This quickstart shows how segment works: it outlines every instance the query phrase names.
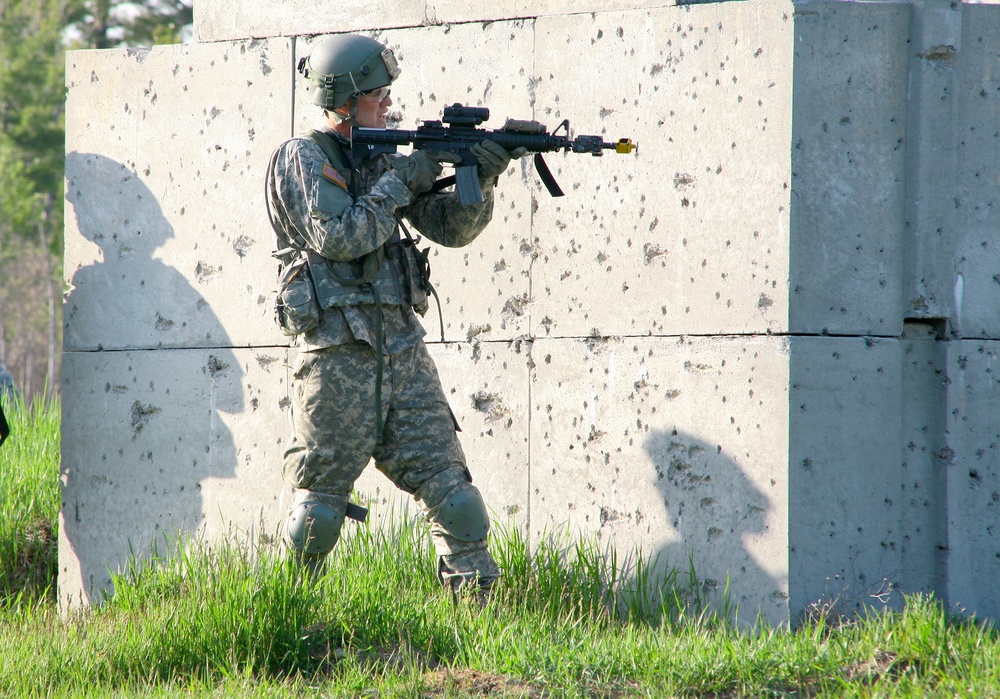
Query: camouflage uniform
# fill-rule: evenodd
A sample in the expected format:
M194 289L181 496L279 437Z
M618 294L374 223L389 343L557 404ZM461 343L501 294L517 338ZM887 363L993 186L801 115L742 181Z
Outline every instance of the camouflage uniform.
M433 193L416 198L391 169L395 155L363 163L351 179L348 142L331 130L324 131L342 145L343 162L334 164L314 141L302 136L285 142L276 150L268 176L267 194L281 247L288 244L309 250L309 265L320 307L317 327L296 336L300 352L293 376L292 399L293 438L284 456L284 479L292 486L343 512L356 481L370 460L399 488L414 495L432 523L431 534L439 560L439 577L454 588L476 580L487 588L500 573L487 548L485 535L474 541L458 539L439 523L438 511L450 491L472 482L453 419L435 367L422 340L425 332L411 307L426 308L424 291L412 282L412 249L400 242L399 219L404 217L426 238L450 248L470 244L492 218L494 180L482 183L484 203L462 207L453 193ZM367 285L343 285L336 280L359 278L366 259L378 263L378 271ZM376 350L380 340L383 357L379 367Z

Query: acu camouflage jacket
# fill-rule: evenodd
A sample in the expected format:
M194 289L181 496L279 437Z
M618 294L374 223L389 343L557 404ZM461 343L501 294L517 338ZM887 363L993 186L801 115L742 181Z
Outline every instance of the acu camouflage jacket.
M320 310L317 326L297 336L298 344L305 352L357 340L376 346L378 335L384 335L384 350L392 354L413 345L425 334L410 305L421 305L420 289L410 290L403 250L410 242L400 243L399 221L404 218L427 239L447 247L460 247L471 243L492 219L494 178L482 184L483 203L462 207L453 191L414 196L392 170L395 154L362 163L354 173L349 167L349 142L331 130L322 132L340 144L341 162L333 162L310 135L297 136L280 145L270 160L266 191L279 251L295 248L294 256L307 254ZM339 282L369 278L372 283L361 285ZM384 313L376 312L376 292L381 303ZM366 257L370 266L367 275L363 272ZM378 268L373 275L371 267L374 261ZM378 316L384 318L379 329Z

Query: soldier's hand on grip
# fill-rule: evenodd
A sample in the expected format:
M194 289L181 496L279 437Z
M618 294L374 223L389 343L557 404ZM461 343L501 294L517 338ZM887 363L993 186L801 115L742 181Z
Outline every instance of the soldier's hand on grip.
M430 190L442 171L442 163L446 162L456 164L461 160L459 156L447 152L432 150L419 150L409 155L397 159L394 164L394 169L397 176L415 195L421 194Z
M485 181L497 176L506 171L512 159L522 157L526 152L526 148L520 147L510 151L494 141L487 139L472 146L471 150L478 160L478 175L480 180Z

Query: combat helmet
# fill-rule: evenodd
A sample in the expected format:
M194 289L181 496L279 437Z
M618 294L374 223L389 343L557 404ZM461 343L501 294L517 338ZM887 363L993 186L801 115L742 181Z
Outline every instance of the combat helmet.
M356 117L357 99L360 95L390 85L398 76L400 71L392 51L376 40L362 35L346 34L328 37L318 44L309 56L302 57L298 63L297 70L311 83L312 101L330 112L348 104L351 118Z

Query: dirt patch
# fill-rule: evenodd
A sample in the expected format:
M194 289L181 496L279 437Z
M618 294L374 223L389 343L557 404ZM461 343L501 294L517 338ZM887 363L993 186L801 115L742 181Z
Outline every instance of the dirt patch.
M316 643L311 652L312 658L317 665L315 673L319 675L335 672L336 665L350 655L375 674L412 672L414 668L420 673L418 683L420 699L432 699L460 697L476 699L480 697L522 699L548 699L565 693L559 688L552 688L501 674L462 668L449 668L426 654L404 645L392 644L359 651L348 650L329 641ZM576 687L578 695L595 699L617 699L636 695L639 684L623 681L609 683L587 683ZM325 625L319 624L305 630L305 635L326 635Z
M852 664L845 668L845 674L848 679L854 682L875 683L885 677L892 679L896 679L911 668L917 666L902 658L893 652L876 649L870 661Z
M492 697L496 696L532 699L539 699L553 695L547 691L507 676L470 670L457 670L439 669L425 674L423 678L426 684L421 696L429 698L450 696L477 697Z
M565 694L560 688L548 688L504 675L473 670L440 668L423 674L424 688L420 695L423 699L436 699L440 697L500 697L522 699L547 699ZM619 681L609 685L581 685L576 687L577 695L599 699L615 699L640 695L638 684Z

